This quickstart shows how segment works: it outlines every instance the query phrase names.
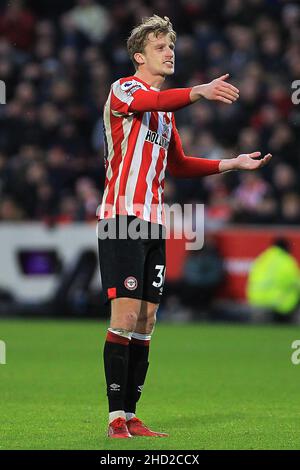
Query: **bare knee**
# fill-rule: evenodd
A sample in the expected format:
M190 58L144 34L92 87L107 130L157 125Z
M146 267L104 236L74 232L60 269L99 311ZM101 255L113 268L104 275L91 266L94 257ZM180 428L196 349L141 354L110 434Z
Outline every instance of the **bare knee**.
M140 313L137 321L136 332L150 334L153 332L155 326L156 320L156 313L158 308L158 304L153 304L149 302L143 302L142 305Z
M157 306L156 306L152 308L148 311L147 319L148 329L153 330L155 326L156 320Z
M132 325L132 329L131 327L130 330L134 329L135 326L138 318L138 312L137 312L133 310L124 313L124 321L125 321L127 325Z
M120 298L111 300L111 317L110 328L120 328L129 331L134 331L136 326L141 306L141 301L136 299Z

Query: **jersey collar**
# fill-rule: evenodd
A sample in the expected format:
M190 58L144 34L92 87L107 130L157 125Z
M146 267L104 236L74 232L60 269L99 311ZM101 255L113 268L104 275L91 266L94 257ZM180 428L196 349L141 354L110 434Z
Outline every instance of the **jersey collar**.
M133 79L142 83L143 84L149 89L156 91L160 91L161 90L155 87L151 86L147 83L138 77L134 76L133 75Z

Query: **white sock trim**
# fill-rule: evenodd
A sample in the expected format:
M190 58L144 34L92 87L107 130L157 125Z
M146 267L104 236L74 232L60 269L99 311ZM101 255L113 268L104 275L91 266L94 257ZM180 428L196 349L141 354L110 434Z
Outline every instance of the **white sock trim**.
M151 336L153 335L149 334L142 334L134 332L133 332L131 337L142 341L149 341L151 340Z
M122 329L112 328L108 328L108 331L119 336L126 338L130 340L132 336L132 332Z
M137 416L133 413L126 413L126 421L128 421L133 418Z
M109 423L110 423L116 419L118 418L122 418L126 419L126 416L125 411L121 410L116 410L118 411L110 412L109 415Z

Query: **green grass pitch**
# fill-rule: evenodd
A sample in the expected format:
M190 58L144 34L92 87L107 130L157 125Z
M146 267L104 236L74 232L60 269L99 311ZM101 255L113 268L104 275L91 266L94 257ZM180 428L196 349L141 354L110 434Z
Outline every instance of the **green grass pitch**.
M135 438L128 440L110 440L106 437L107 411L102 363L102 349L107 325L99 322L62 321L6 321L0 321L0 339L5 341L7 349L7 365L0 365L0 449L144 449L199 449L300 449L299 403L300 385L300 367L291 363L291 343L300 337L300 327L213 325L204 324L182 325L158 324L152 341L149 373L137 414L155 430L168 431L170 435L169 439Z

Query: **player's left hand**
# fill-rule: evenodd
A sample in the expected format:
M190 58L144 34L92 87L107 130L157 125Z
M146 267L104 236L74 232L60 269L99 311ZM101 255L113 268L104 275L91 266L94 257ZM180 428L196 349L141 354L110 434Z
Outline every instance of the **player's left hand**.
M229 77L229 73L215 79L209 83L196 86L192 88L191 95L191 102L198 100L201 96L209 100L220 101L224 103L231 104L235 102L239 97L239 90L235 87L226 81Z
M272 156L270 153L267 154L262 158L258 160L258 159L261 155L261 152L252 152L254 153L246 154L242 154L237 157L234 159L235 167L236 170L255 170L260 168L264 166L271 160Z

